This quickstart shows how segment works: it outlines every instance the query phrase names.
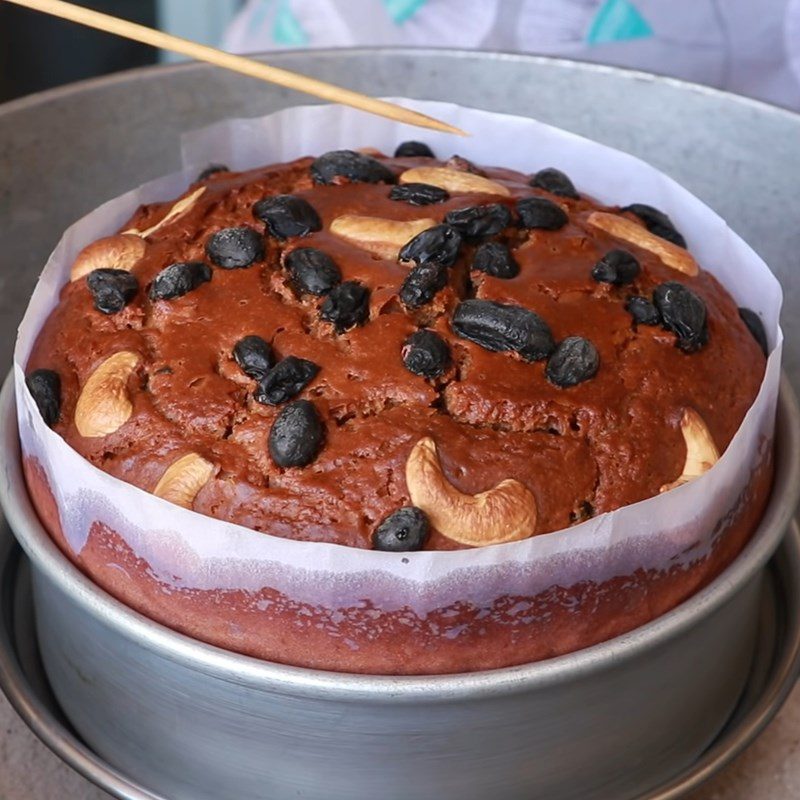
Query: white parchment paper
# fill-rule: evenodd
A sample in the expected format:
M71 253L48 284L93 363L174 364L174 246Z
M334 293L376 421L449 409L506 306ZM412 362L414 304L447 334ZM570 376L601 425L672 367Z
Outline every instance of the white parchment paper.
M383 609L408 606L419 614L461 599L483 604L505 594L533 595L553 585L568 586L582 580L600 581L640 569L660 569L702 556L711 543L713 526L732 509L772 438L778 388L782 337L778 322L782 296L778 283L761 259L710 209L670 179L634 157L532 120L433 102L402 100L403 104L455 124L473 134L467 139L419 130L337 106L296 107L259 119L225 121L184 137L184 171L150 183L107 203L69 228L48 261L19 331L14 364L22 450L40 461L54 492L69 545L79 553L92 523L99 520L117 531L162 580L184 588L257 590L268 586L299 600L337 608L368 600ZM337 545L286 540L186 511L114 478L92 466L44 424L24 383L24 368L41 325L56 303L77 252L89 242L118 230L139 204L171 199L182 193L200 169L215 161L239 170L341 148L375 147L389 153L401 140L423 138L440 156L456 153L484 164L507 166L527 173L555 165L569 174L579 189L611 205L645 201L667 212L687 238L690 249L703 267L717 276L738 302L760 313L772 348L760 393L724 456L708 474L676 490L589 520L572 528L513 543L466 551L395 554L351 549Z

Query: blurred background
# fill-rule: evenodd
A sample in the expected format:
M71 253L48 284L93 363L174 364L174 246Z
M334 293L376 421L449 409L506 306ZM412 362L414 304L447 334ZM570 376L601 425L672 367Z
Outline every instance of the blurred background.
M292 48L400 45L498 50L552 55L640 69L703 83L800 110L800 0L77 0L81 4L235 52L256 52ZM166 60L171 56L0 2L0 101L75 80Z

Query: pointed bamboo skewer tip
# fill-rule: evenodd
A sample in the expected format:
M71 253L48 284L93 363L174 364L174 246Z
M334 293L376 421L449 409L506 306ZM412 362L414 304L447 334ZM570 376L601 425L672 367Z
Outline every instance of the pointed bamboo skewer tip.
M18 6L48 14L79 24L158 48L170 51L254 78L269 82L332 102L341 104L407 124L466 137L468 133L454 126L413 110L316 79L227 52L120 18L60 0L5 0Z

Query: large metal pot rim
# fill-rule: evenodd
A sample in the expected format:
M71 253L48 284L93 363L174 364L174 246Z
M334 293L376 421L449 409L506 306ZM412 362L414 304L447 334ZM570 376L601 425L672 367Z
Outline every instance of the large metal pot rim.
M0 498L9 524L38 571L93 617L159 655L228 680L292 695L334 698L367 699L373 702L426 702L515 693L583 677L664 644L722 605L765 565L786 530L800 496L800 408L786 377L782 377L776 432L776 469L772 495L755 537L733 564L712 584L674 610L651 623L613 640L575 653L537 663L483 672L435 676L375 676L335 673L271 663L229 652L179 634L133 611L103 591L68 561L40 524L27 493L22 473L16 418L13 377L9 375L0 394L0 473L6 477L0 484Z
M797 119L800 115L792 109L708 86L668 76L633 69L563 58L506 51L475 51L456 48L416 47L377 47L323 48L314 50L314 55L322 58L331 56L368 57L380 54L414 57L444 56L455 59L481 59L489 62L506 61L542 65L552 64L564 69L603 75L616 75L626 79L664 84L703 96L721 98L761 112L776 113ZM187 63L175 63L134 68L99 77L82 80L29 95L0 104L0 116L17 112L55 100L65 99L77 94L83 95L91 91L142 80L159 80L176 73L191 73L215 68L208 64L191 61ZM282 50L250 56L258 60L268 61L272 59L279 61L302 60L302 54L295 50Z

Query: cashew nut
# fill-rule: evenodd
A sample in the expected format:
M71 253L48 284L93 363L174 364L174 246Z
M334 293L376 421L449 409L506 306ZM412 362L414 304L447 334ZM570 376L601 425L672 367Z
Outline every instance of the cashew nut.
M150 236L166 225L176 220L189 211L199 198L208 188L204 186L197 189L189 195L176 202L165 216L151 227L143 231L133 228L125 231L124 233L137 235L144 239Z
M400 183L423 183L439 187L453 193L475 193L495 195L510 196L510 190L504 185L474 173L443 167L415 167L402 173L399 178Z
M127 384L130 376L136 368L140 360L140 356L136 352L122 351L113 355L97 367L85 383L78 398L75 411L75 425L81 436L88 438L101 437L115 432L130 418L133 408L128 392Z
M595 211L588 216L588 223L609 233L613 236L624 240L655 254L669 267L690 276L696 276L699 271L698 264L688 251L652 233L640 224L622 216L608 213Z
M348 214L337 217L331 222L330 229L331 233L355 245L384 259L397 260L400 249L415 236L436 224L435 220L429 218L404 221Z
M524 539L534 535L537 518L537 508L534 496L524 485L513 479L503 480L493 488L475 495L461 493L444 476L433 439L426 437L419 440L413 448L406 465L406 481L412 504L426 513L433 527L449 539L470 546L482 546Z
M674 482L661 486L660 493L665 492L684 484L704 474L719 460L720 455L706 424L700 415L694 409L688 408L683 411L681 422L681 430L686 446L686 460L681 474Z
M167 468L158 482L153 492L154 495L185 508L191 508L196 495L214 473L215 468L213 464L197 454L192 452L180 457Z
M87 275L96 269L107 268L131 271L145 254L147 245L139 236L126 234L119 234L102 238L90 244L79 253L71 269L70 281L75 281Z

